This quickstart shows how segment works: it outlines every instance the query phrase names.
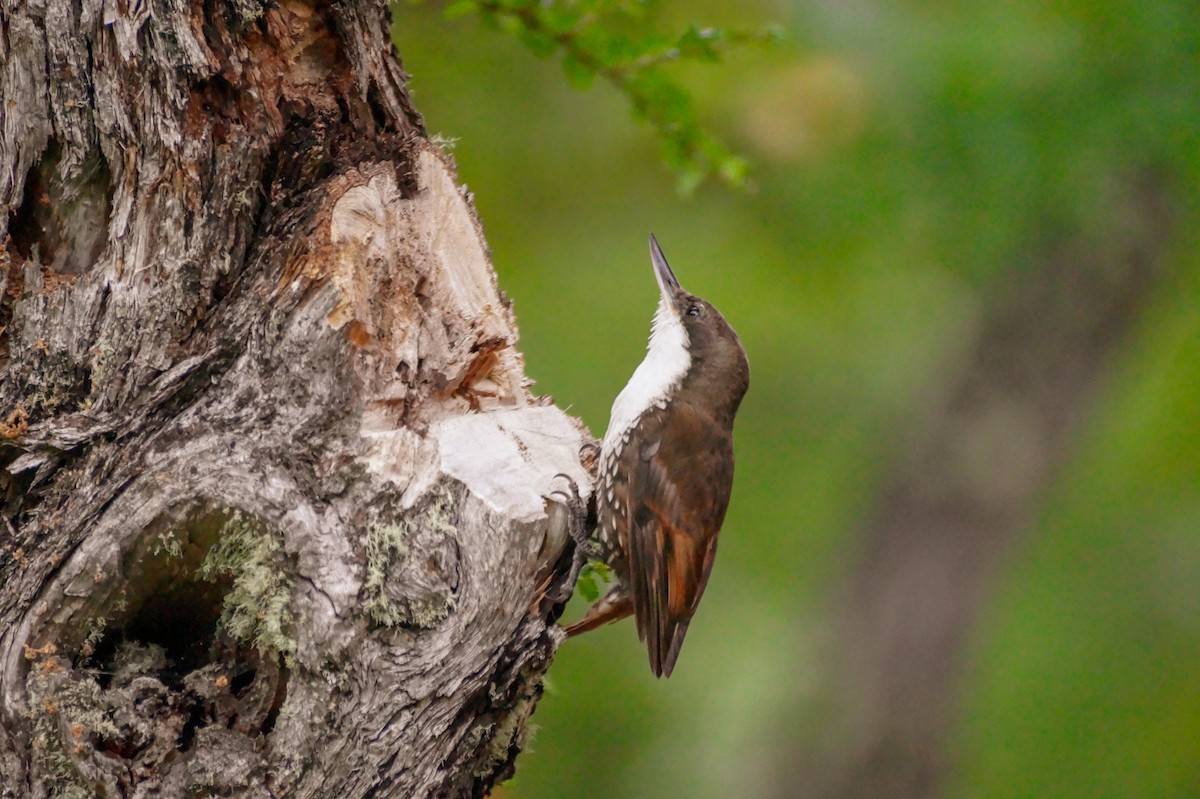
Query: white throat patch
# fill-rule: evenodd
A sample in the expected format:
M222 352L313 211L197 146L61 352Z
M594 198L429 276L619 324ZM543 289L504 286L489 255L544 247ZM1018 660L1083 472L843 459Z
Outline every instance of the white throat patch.
M604 439L602 451L609 454L642 414L654 404L666 400L682 380L690 366L689 341L686 329L666 298L661 298L653 321L647 354L613 404L608 428Z

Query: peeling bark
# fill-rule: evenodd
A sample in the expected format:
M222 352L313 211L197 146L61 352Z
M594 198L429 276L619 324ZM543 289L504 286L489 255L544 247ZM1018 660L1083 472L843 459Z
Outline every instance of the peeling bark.
M560 634L554 623L569 582L571 509L551 497L569 475L586 494L591 481L578 456L589 437L581 424L529 393L511 310L496 285L479 222L449 158L428 141L390 44L385 3L115 2L0 2L0 267L0 462L5 492L0 537L0 797L365 796L480 796L510 772Z

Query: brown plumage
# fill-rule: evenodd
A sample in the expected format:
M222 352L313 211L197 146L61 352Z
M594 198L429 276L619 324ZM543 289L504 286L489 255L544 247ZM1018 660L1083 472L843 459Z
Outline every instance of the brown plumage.
M669 676L710 575L720 530L729 502L733 476L732 422L749 382L748 362L735 332L712 305L682 290L652 236L651 253L662 296L647 356L615 403L601 453L597 505L602 556L613 568L618 580L584 618L566 629L571 636L633 613L655 676Z

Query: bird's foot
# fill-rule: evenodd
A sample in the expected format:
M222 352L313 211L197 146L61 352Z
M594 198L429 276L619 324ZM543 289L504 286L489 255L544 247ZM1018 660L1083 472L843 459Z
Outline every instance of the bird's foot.
M549 598L556 603L564 603L572 596L581 569L588 560L599 557L599 548L592 539L589 520L593 517L588 504L581 496L576 481L568 475L560 473L555 477L565 479L569 487L570 491L556 490L549 495L561 499L568 512L567 526L569 535L574 545L569 572L566 579L560 583L559 589Z

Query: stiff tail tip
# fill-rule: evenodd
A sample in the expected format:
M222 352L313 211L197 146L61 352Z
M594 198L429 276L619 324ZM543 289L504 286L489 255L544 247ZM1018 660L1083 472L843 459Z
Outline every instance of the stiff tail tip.
M632 598L624 594L614 596L611 592L594 603L583 618L565 627L563 631L570 637L589 631L608 623L618 621L627 617L633 613Z

